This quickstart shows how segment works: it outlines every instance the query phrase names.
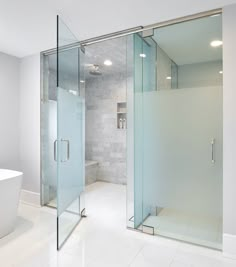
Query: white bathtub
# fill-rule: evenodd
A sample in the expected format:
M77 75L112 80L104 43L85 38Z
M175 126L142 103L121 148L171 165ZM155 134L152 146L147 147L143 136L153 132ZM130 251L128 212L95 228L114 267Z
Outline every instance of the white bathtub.
M0 169L0 238L10 233L14 230L14 227L17 215L17 211L19 202L21 188L23 173L15 171L4 169Z

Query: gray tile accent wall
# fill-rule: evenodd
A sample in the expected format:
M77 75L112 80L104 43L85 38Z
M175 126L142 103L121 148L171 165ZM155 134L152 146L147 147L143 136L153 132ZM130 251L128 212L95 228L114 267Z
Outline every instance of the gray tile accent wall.
M126 184L126 130L117 129L117 102L126 102L126 73L117 73L112 75L92 76L86 79L86 87L85 91L86 109L86 159L96 161L98 162L97 180L121 184Z
M97 181L97 175L98 163L94 161L91 161L87 162L86 160L85 167L85 184L88 185L93 183Z

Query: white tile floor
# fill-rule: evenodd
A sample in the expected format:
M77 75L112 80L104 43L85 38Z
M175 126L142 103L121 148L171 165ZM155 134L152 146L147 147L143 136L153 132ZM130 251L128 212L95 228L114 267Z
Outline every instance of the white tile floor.
M48 208L37 208L20 204L19 216L16 229L14 233L0 240L0 267L108 267L185 267L189 266L196 267L236 267L236 261L223 258L221 252L191 245L155 236L150 236L126 229L125 216L125 186L103 183L100 182L89 186L86 199L87 213L88 217L82 221L64 247L59 253L56 250L55 237L56 239L56 229L55 212Z

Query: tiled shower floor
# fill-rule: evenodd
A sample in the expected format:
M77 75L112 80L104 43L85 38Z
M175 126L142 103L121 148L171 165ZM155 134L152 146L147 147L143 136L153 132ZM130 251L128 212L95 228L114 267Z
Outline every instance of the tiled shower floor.
M204 217L194 216L194 215L181 212L170 209L164 208L160 212L157 216L150 216L144 221L144 225L150 226L154 228L154 233L172 238L181 240L186 241L192 243L196 243L201 245L218 249L222 249L222 220L219 218L210 217L208 216Z

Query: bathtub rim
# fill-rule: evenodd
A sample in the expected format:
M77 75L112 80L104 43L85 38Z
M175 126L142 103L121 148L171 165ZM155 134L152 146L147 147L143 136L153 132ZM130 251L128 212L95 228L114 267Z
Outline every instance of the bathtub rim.
M0 181L4 181L10 179L12 179L18 177L23 176L23 172L15 171L16 170L4 169L0 168Z

